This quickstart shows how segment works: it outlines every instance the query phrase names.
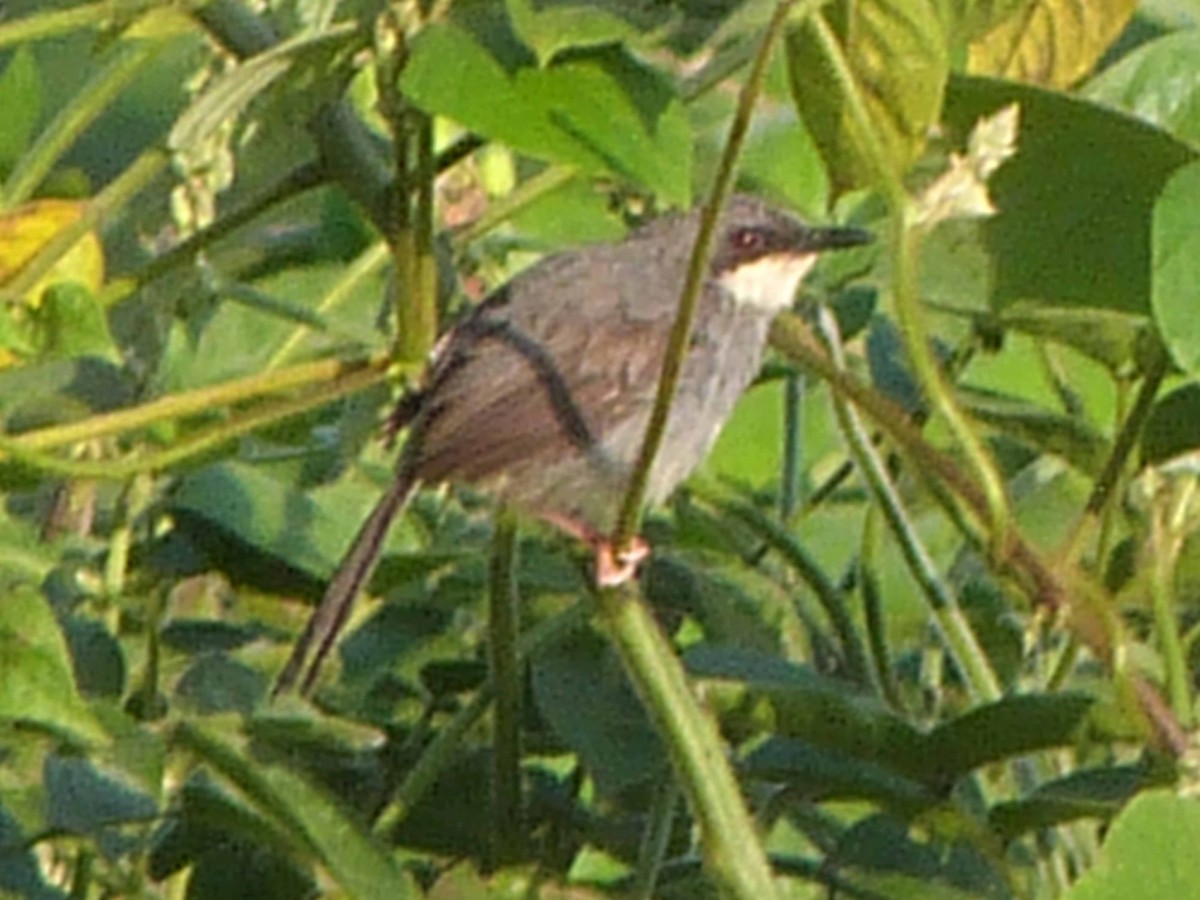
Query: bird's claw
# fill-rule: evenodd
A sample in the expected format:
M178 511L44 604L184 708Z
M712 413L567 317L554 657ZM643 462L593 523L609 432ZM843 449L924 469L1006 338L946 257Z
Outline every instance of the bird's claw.
M635 577L639 566L650 555L650 545L641 536L634 536L626 547L618 550L607 540L596 545L595 579L598 587L615 587L626 583Z

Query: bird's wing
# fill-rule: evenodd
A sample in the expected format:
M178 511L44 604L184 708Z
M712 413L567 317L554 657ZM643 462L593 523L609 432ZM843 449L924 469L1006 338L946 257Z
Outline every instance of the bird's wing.
M423 480L484 481L521 464L554 463L574 453L595 458L598 465L605 465L604 432L633 416L646 413L653 397L674 312L674 297L669 295L665 311L650 308L650 298L638 296L638 282L619 264L595 266L575 257L557 260L551 271L530 273L510 285L508 296L499 296L456 330L437 364L417 434L417 472ZM627 465L628 459L606 460L608 464Z

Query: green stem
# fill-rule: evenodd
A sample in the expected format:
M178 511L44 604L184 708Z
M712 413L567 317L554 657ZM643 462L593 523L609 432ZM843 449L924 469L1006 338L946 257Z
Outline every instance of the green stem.
M995 701L1001 698L1003 691L982 648L949 587L944 583L905 509L897 491L856 412L843 398L833 393L834 410L848 447L891 531L914 578L921 590L947 650L967 685L969 694L976 700ZM822 306L818 314L833 366L845 370L836 321L828 309Z
M622 659L624 666L667 748L679 780L699 825L707 869L729 896L743 900L769 900L779 896L753 820L745 804L714 720L703 710L691 692L682 664L635 588L629 585L600 592L597 602L599 616Z
M721 209L732 186L738 157L749 128L755 103L760 93L771 52L791 12L792 0L780 0L765 31L746 81L742 88L737 108L693 247L676 314L665 351L654 403L641 447L628 484L611 542L618 550L625 549L639 529L643 503L654 461L662 444L672 404L689 344L701 287L707 275L709 254ZM803 7L806 13L814 4L807 3Z
M493 857L490 862L495 866L502 866L521 858L524 832L521 791L521 736L520 732L522 685L521 668L517 651L519 632L519 600L517 588L517 522L515 513L507 506L497 512L489 581L489 654L490 682L495 695L495 707L493 713Z
M886 149L873 125L869 111L835 35L821 16L811 16L806 24L816 36L829 68L841 89L845 112L853 126L855 138L875 172L890 207L892 226L891 240L894 300L898 320L913 371L932 408L942 415L961 446L976 479L982 484L990 530L990 543L994 552L1005 545L1011 518L1003 478L979 437L955 400L933 354L919 302L917 270L920 230L913 205L898 174L889 163Z
M77 422L41 429L6 438L5 447L15 450L44 450L73 444L86 440L120 433L191 415L210 413L213 409L293 389L317 386L352 378L358 373L370 373L377 381L385 372L390 360L378 355L366 361L346 361L331 359L293 366L280 371L268 372L207 387L166 396L136 407L93 416Z
M65 34L85 28L101 28L115 21L127 21L164 4L161 0L99 0L93 3L77 5L62 9L37 13L0 24L0 49L13 44L28 43ZM184 8L195 9L204 5L209 0L183 0Z
M800 491L802 474L804 466L803 421L803 409L805 390L804 375L790 371L785 377L784 414L784 434L780 502L780 519L785 522L790 521L801 501Z

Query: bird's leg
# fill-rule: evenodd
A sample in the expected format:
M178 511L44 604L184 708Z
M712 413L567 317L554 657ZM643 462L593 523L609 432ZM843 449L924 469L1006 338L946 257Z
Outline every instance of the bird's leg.
M624 584L636 576L640 564L649 556L651 548L648 542L640 536L634 536L627 547L619 549L613 546L608 535L588 524L555 512L544 512L538 517L590 547L595 553L595 580L598 587L612 587Z

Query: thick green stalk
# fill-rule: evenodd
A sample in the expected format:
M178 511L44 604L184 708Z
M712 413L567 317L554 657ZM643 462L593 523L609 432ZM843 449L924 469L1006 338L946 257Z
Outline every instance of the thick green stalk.
M524 835L521 789L521 737L520 730L522 689L521 666L517 649L519 633L519 601L516 576L518 527L515 512L506 506L497 512L489 579L489 658L490 680L495 696L493 715L493 828L492 865L499 866L520 859Z

